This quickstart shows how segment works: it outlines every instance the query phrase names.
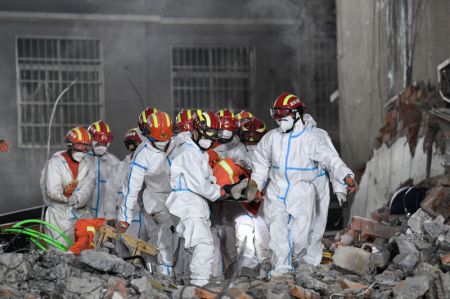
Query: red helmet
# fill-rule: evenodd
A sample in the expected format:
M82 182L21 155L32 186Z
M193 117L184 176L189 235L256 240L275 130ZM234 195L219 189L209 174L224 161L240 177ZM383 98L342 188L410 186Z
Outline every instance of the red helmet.
M176 125L178 132L182 132L191 131L193 128L194 114L192 110L188 109L182 109L178 114L176 118Z
M239 135L241 139L242 142L247 143L251 143L255 144L258 143L267 131L266 125L265 125L263 121L257 118L254 118L249 120L240 127L239 131Z
M276 119L280 119L290 115L294 115L297 111L301 116L305 111L306 107L303 101L293 94L288 92L284 92L276 99L272 108L271 109L271 114L272 118Z
M240 113L236 114L235 118L237 119L239 126L240 126L244 123L250 119L254 118L254 115L250 112L243 110Z
M156 141L166 141L170 140L173 134L173 129L172 122L169 115L166 113L161 111L157 111L149 115L148 119L145 125L143 133L148 137Z
M212 111L202 112L201 110L197 110L194 117L193 127L202 135L210 139L215 139L218 137L218 133L221 128L220 118Z
M88 130L92 137L93 141L95 141L101 143L111 143L113 139L113 136L110 130L110 128L108 124L102 120L92 123L88 128Z
M226 108L222 110L220 110L216 113L220 120L221 125L221 129L224 130L232 131L232 132L236 131L238 127L238 123L236 118L235 117L233 112Z
M68 132L65 137L65 142L66 142L68 146L75 148L77 150L87 152L92 144L92 141L90 133L83 127L77 127L68 131Z
M132 129L131 129L125 134L124 143L128 150L131 145L135 146L134 147L134 148L130 150L135 150L137 147L142 141L137 130L138 130L138 128L134 128Z
M142 133L145 129L145 124L148 120L149 116L153 113L158 111L156 108L148 107L144 110L143 110L139 116L138 122L138 126Z

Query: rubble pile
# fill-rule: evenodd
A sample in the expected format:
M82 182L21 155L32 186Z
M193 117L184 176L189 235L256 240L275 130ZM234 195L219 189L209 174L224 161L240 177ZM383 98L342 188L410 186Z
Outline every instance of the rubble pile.
M107 248L83 251L79 257L54 250L42 252L34 251L27 253L0 253L0 297L17 298L215 298L223 295L227 298L419 298L450 298L450 231L448 206L438 206L449 199L450 177L441 178L434 192L432 189L422 203L429 211L420 208L412 215L392 215L387 212L385 206L372 214L374 219L370 219L354 216L347 228L336 235L334 239L324 239L327 249L334 251L333 257L326 263L316 267L300 263L295 265L296 271L290 274L270 279L242 275L235 279L204 288L198 288L194 286L178 286L166 277L150 273L143 264L126 261L114 254L109 254Z
M130 298L168 298L165 294L152 287L151 281L152 277L140 266L135 266L114 255L102 251L90 250L84 251L79 257L55 250L49 250L42 252L34 251L26 254L22 253L0 253L0 298L7 298Z

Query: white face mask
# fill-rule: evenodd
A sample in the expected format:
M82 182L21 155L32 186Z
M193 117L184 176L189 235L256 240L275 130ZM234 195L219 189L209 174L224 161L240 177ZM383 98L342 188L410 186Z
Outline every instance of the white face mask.
M220 138L227 139L231 139L233 136L233 132L228 130L223 130L221 133L221 134Z
M207 150L211 147L212 143L212 140L210 139L201 138L198 143L198 144L202 149Z
M287 116L281 119L276 121L279 126L283 132L286 132L292 129L294 125L294 118L291 116Z
M246 145L246 149L249 151L254 151L255 150L257 145Z
M158 149L162 151L164 151L166 147L169 142L170 141L153 141L154 146Z
M94 153L98 156L103 156L106 152L108 148L105 146L95 146L93 149Z
M84 158L86 154L82 152L72 152L72 156L73 160L77 161L78 162L79 162Z

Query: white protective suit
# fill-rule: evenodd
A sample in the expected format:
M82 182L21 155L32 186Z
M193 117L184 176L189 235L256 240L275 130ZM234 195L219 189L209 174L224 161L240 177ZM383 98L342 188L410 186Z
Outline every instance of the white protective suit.
M318 176L313 182L316 190L316 204L314 216L311 223L310 241L307 250L306 254L303 258L303 262L316 266L319 265L322 259L323 247L321 241L325 231L327 222L328 211L330 200L330 180L334 193L340 192L341 193L347 194L346 184L342 183L338 180L329 177L329 175L322 169ZM319 130L318 133L322 133L330 148L334 150L336 155L338 154L328 134L323 130ZM308 115L304 116L312 126L316 126L315 121Z
M112 172L111 171L115 164L119 163L120 161L116 156L108 152L107 152L102 156L96 156L90 151L87 156L92 162L94 169L96 179L95 182L95 186L90 202L90 207L95 218L101 218L105 217L104 208L105 205L110 205L113 203L105 203L106 200L114 200L106 196L106 185L110 176Z
M311 115L304 115L305 125L299 119L290 133L283 133L280 128L272 130L263 137L257 147L254 154L252 179L256 182L260 190L264 187L266 181L270 178L264 203L264 215L269 228L270 236L270 241L269 245L273 254L272 259L273 275L279 275L293 270L292 265L293 258L300 262L307 250L310 235L311 221L314 214L316 195L316 189L313 182L320 174L322 168L328 172L331 179L343 183L343 179L348 175L353 175L352 171L348 168L325 137L326 132L314 126Z
M159 270L162 274L171 275L173 258L172 231L173 222L171 217L165 206L165 202L170 191L169 177L170 173L170 169L166 154L165 152L155 148L152 144L144 140L135 151L132 161L130 162L126 180L123 186L123 193L124 199L118 214L118 220L130 223L133 219L133 211L138 202L139 194L145 182L145 189L142 196L143 205L146 213L149 214L158 225L158 239L157 244L159 251L158 261L160 265Z
M40 181L44 196L44 201L47 207L45 216L45 220L61 229L73 242L74 240L74 227L77 219L84 218L92 218L92 214L89 209L88 203L91 197L95 184L95 176L93 170L93 166L90 160L86 157L81 160L79 164L77 180L78 184L76 189L70 198L64 197L64 187L74 180L72 173L65 159L62 155L65 151L61 151L55 153L45 166L41 173L41 177ZM49 229L48 232L54 239L65 242L59 236L59 234ZM80 204L73 207L67 202L76 198Z
M236 241L239 255L245 248L244 255L243 266L246 267L253 268L260 264L267 264L270 259L270 250L268 245L270 240L269 231L265 222L262 208L261 206L256 215L253 214L243 208L243 213L235 219ZM227 157L231 158L237 163L250 170L252 169L252 162L256 145L247 146L242 143L238 143L234 148L227 152Z
M128 169L131 161L131 155L129 154L121 161L112 167L110 176L106 184L106 200L104 206L103 204L104 210L105 218L110 219L117 219L118 208L122 205L124 199L122 189L126 181ZM133 209L133 218L127 230L127 234L134 236L143 240L147 240L145 227L143 227L143 217L147 214L142 215L141 206L138 202Z
M172 191L167 200L166 205L170 213L179 218L179 222L176 228L178 234L184 238L184 247L192 251L192 257L190 265L190 276L191 284L202 286L208 283L212 271L213 255L214 248L213 241L210 229L210 212L207 200L214 201L220 197L221 187L215 183L215 179L212 175L212 170L208 163L208 154L200 149L192 140L189 136L185 140L181 145L181 151L173 160L171 166L171 174L170 183Z

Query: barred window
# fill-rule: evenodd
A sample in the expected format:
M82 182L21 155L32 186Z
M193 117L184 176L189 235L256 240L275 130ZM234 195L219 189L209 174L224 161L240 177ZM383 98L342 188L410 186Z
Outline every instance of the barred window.
M48 125L54 104L59 94L74 80L78 80L66 94L57 107L51 131L52 137L52 146L57 147L64 144L64 137L67 131L76 126L81 125L85 126L103 116L104 97L103 92L103 71L100 42L96 40L84 39L38 38L18 37L16 45L17 57L18 111L19 147L46 147L48 135Z
M254 50L250 47L173 47L172 52L171 81L173 110L175 115L183 108L213 110L215 111L224 108L228 108L237 112L243 109L251 109L254 81Z

